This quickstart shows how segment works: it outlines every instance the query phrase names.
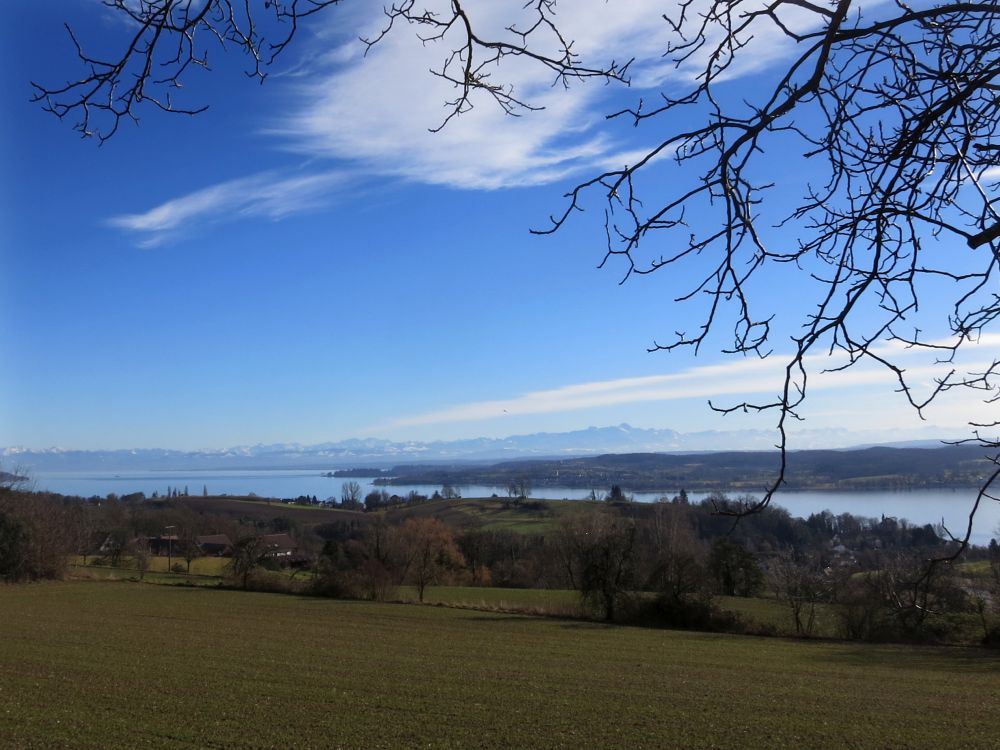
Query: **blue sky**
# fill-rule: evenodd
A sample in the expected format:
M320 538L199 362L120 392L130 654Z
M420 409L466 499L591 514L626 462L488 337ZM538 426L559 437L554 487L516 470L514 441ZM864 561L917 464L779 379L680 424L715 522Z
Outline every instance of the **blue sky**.
M82 39L102 45L119 43L122 27L92 0L37 0L21 5L0 39L0 94L3 98L0 232L0 446L96 448L139 447L204 448L278 441L317 442L364 435L424 440L574 429L621 422L686 431L767 427L769 420L713 415L705 402L714 395L737 401L774 391L777 363L725 359L709 346L700 353L647 354L648 345L696 322L669 302L684 280L657 274L618 285L625 268L613 262L598 271L604 250L602 214L594 209L549 238L528 234L561 207L565 190L594 171L627 161L661 131L604 123L603 115L645 93L680 85L686 72L666 71L655 53L663 39L648 29L657 4L582 2L565 18L581 51L611 57L640 52L632 89L581 84L566 92L527 68L508 73L544 112L509 118L485 102L433 135L450 92L426 72L442 52L421 47L405 28L364 57L356 38L377 23L377 3L335 9L309 24L263 86L244 78L244 60L213 51L214 72L190 77L183 94L211 109L195 118L147 113L100 148L30 102L30 79L53 84L79 73L61 23L71 21ZM903 438L919 425L881 374L860 371L818 383L805 427L892 428ZM764 305L778 315L776 349L786 342L809 286L788 268L775 270L757 290ZM783 48L766 40L732 83L734 95L750 92ZM928 415L931 425L954 428L979 408L974 401L951 401ZM775 159L777 189L799 167Z

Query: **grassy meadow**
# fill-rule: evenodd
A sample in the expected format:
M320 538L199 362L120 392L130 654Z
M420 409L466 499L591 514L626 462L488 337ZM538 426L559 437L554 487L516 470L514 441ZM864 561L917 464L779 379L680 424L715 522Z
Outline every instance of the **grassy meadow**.
M424 603L457 607L581 617L587 615L582 606L578 592L571 590L547 589L516 589L493 587L431 586L425 590ZM778 635L795 636L794 622L788 606L773 598L757 597L751 598L718 596L714 601L721 610L734 613L752 625L765 627ZM815 636L831 638L836 636L836 616L830 605L817 605ZM416 587L402 586L397 591L397 599L408 602L416 602L418 598Z
M427 586L423 604L461 608L556 616L583 617L588 615L581 603L579 593L572 590L461 586ZM172 585L217 587L225 582L227 558L206 557L192 560L191 574L169 572L166 557L153 557L143 578L127 558L121 567L85 565L78 556L70 569L71 579L83 581L108 581ZM736 614L751 626L763 626L776 635L795 636L794 624L789 607L773 598L763 597L746 598L718 596L715 600L720 609ZM836 615L832 606L820 604L818 608L814 636L832 638L838 635ZM415 586L398 586L389 596L393 602L418 603L418 592ZM281 582L290 580L289 572L278 570L259 570L254 574L258 579L265 577ZM299 582L308 582L310 573L297 574ZM976 643L975 636L967 642Z
M390 515L401 515L407 517L434 517L440 519L451 528L460 529L476 528L493 531L508 531L521 534L543 534L556 530L559 519L580 510L582 501L552 500L528 500L522 503L515 503L509 500L494 498L482 498L464 499L460 498L427 502L412 506L390 510Z
M191 562L189 576L204 576L217 578L223 576L230 559L225 557L206 556L194 558ZM121 568L112 568L103 557L102 565L94 566L95 556L84 557L77 555L70 560L74 570L81 571L86 570L92 567L105 568L109 570L130 571L132 575L138 575L133 560L127 556L123 558ZM149 556L146 575L158 573L171 573L171 567L179 566L186 572L182 575L187 575L187 564L185 560L176 556L169 558L165 556Z
M18 748L525 747L938 747L995 748L1000 707L1000 655L981 650L840 644L652 630L449 608L367 603L120 582L72 582L0 587L0 748Z
M576 617L590 617L593 613L584 610L578 592L572 590L461 586L429 586L425 591L423 604L514 613ZM714 600L719 609L737 615L752 630L758 628L770 634L792 637L796 635L792 613L787 605L771 596L754 597L717 596ZM153 557L142 582L154 584L216 587L225 584L227 558L200 558L193 561L191 575L169 572L165 558ZM139 572L126 560L121 567L84 565L78 557L70 571L71 579L87 581L117 581L140 582ZM842 632L835 605L816 604L815 625L811 636L819 638L838 638ZM950 616L954 642L977 646L983 635L977 620L972 615ZM415 586L398 586L388 597L395 602L418 603L418 592ZM286 585L293 579L289 572L281 570L260 570L255 573L259 585L260 579L267 578ZM310 578L309 572L295 573L295 580L305 587ZM639 592L636 596L651 596Z
M429 586L425 591L424 600L425 604L504 611L544 613L550 615L582 616L580 597L576 591L555 589L517 589L492 587L442 586ZM403 586L397 590L397 599L408 602L418 602L417 587Z

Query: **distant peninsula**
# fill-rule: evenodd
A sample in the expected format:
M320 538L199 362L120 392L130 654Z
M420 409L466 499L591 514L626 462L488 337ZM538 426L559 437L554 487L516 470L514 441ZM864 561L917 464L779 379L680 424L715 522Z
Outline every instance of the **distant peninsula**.
M350 478L387 477L391 475L390 471L386 469L374 468L365 468L356 468L342 469L330 472L326 472L324 476L332 478Z
M612 454L568 459L507 461L488 466L450 465L395 467L385 485L481 485L503 487L513 481L526 480L535 488L554 487L606 489L614 484L633 492L675 492L679 490L757 492L775 480L780 466L780 454L776 451L735 451L691 454L647 453ZM897 490L978 486L995 467L982 446L966 445L934 448L900 448L876 447L857 450L818 450L790 451L786 456L784 489L793 490Z

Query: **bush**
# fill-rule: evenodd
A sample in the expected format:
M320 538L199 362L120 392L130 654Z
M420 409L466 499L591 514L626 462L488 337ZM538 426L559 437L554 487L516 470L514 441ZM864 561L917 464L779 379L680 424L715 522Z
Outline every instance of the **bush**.
M183 574L187 572L185 565L181 563L174 563L171 567L171 572L181 574Z
M13 582L62 577L65 572L74 543L74 534L64 505L51 497L30 493L16 493L0 488L0 580Z
M30 547L27 531L22 523L15 519L0 512L0 578L9 582L16 582L28 576L27 557Z
M989 629L981 642L985 647L1000 649L1000 624L998 624Z
M376 560L366 559L346 561L341 553L331 556L325 555L320 558L313 578L309 586L310 593L319 596L376 601L388 601L396 596L395 580L386 566Z
M313 595L337 598L360 598L351 582L349 573L340 569L327 557L322 557L320 561L310 586L310 591Z
M947 569L938 569L933 577L922 582L918 580L925 563L921 557L914 555L907 558L900 556L882 560L880 567L853 578L839 595L840 607L838 613L842 629L841 635L847 639L877 642L940 643L968 642L975 638L970 636L969 620L973 615L971 600Z
M838 611L842 636L849 640L861 640L866 641L883 640L877 636L885 632L885 614L880 601L868 601L861 599L856 599L842 604Z
M969 642L968 632L969 628L968 616L957 613L933 616L925 616L913 609L894 608L879 602L867 601L853 601L841 605L838 612L842 629L840 634L847 639L873 642L932 643L948 643Z
M765 582L763 572L754 554L726 537L719 537L713 543L709 558L709 569L716 582L718 593L730 596L753 597L763 589Z
M749 623L736 613L720 609L709 597L692 595L679 597L669 597L661 596L654 599L631 599L629 609L623 619L630 624L652 627L734 633L751 633L761 635L773 635L772 629L757 626Z
M279 576L260 571L253 571L246 576L245 583L242 575L236 576L231 575L226 577L225 582L229 587L238 588L249 591L269 593L290 593L299 594L308 592L308 587L305 581L296 581L284 576Z

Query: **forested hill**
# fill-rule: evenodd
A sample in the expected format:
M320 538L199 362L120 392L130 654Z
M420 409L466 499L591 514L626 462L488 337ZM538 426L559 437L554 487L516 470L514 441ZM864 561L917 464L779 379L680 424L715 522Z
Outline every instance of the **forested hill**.
M475 484L503 486L512 481L527 480L535 488L551 486L605 490L615 483L627 491L654 491L675 492L682 488L696 490L758 491L773 479L779 464L777 451L764 452L726 452L694 454L633 453L567 459L510 461L488 466L401 466L395 468L389 484ZM786 476L788 489L894 489L967 486L980 482L996 466L988 460L986 450L980 446L965 445L934 448L898 448L878 447L856 450L813 450L788 453Z

